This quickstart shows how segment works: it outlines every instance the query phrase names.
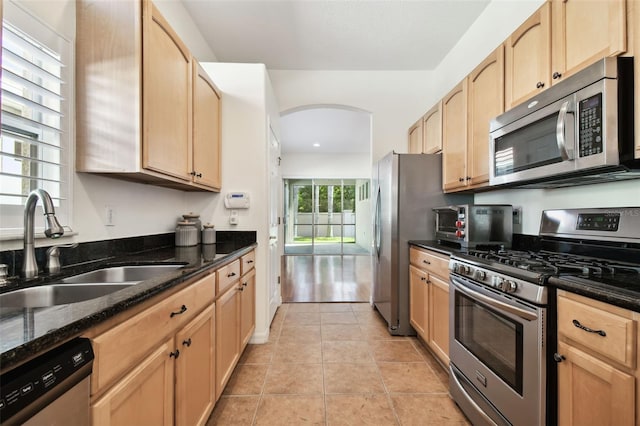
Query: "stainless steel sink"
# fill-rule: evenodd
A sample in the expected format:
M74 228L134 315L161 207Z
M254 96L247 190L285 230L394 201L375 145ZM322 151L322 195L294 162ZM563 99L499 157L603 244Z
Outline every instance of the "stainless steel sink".
M45 307L80 302L104 296L129 287L135 283L120 284L106 283L94 283L90 284L59 284L45 285L17 290L2 294L0 294L0 307L19 308L26 308Z
M135 283L153 278L181 268L185 265L183 264L158 264L156 265L145 265L125 266L111 267L100 269L66 278L59 280L60 283L68 284L85 283Z
M24 308L45 307L80 302L104 296L139 283L184 267L184 264L156 264L152 265L121 266L104 268L64 278L50 284L11 291L0 295L0 307L17 308Z

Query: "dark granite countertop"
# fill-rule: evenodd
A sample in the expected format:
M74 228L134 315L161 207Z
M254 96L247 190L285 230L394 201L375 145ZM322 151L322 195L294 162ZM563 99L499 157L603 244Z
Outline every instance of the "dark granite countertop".
M591 282L587 282L579 277L563 277L559 278L551 277L548 282L550 286L578 294L613 305L632 310L636 312L640 312L640 282L634 285L630 284L627 288L620 288L603 284L599 285ZM412 240L408 244L437 252L447 255L452 255L458 253L464 253L465 249L440 244L436 241Z
M442 254L450 256L455 253L463 252L466 250L455 246L448 245L444 245L434 240L433 241L427 240L410 240L409 243L411 245L422 248L435 251Z
M15 280L8 286L2 289L2 293L21 288L43 285L54 282L64 277L111 266L185 262L184 267L102 297L77 303L41 308L20 308L0 307L0 371L5 371L76 336L96 325L160 293L196 277L209 269L219 267L245 254L258 244L244 241L230 241L211 245L188 247L174 247L151 250L119 257L115 256L98 262L93 262L63 268L61 273L29 280Z

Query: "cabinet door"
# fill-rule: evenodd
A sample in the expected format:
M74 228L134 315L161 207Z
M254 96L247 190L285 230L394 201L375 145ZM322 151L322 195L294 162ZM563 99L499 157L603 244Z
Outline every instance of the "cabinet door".
M409 145L409 153L418 154L422 153L422 119L421 119L410 128L408 133Z
M220 124L220 96L214 84L199 63L194 61L193 87L193 182L219 191L221 187Z
M218 399L230 377L239 358L240 350L240 299L238 286L234 285L225 292L216 302L216 317L215 321L216 335L216 400Z
M442 101L439 101L436 105L425 114L423 118L423 147L422 152L428 154L439 153L442 149L442 116L441 112L442 106Z
M96 426L127 425L173 425L174 389L174 362L170 355L173 350L173 338L163 343L150 355L146 358L132 371L113 387L107 393L91 406L92 424Z
M600 425L630 426L634 425L635 407L635 388L634 377L618 370L610 365L595 358L563 342L558 342L558 353L566 358L558 364L558 417L559 425L601 426Z
M504 112L504 48L500 46L472 71L468 78L468 121L469 131L467 141L467 170L468 174L465 178L468 185L476 186L488 183L489 179L489 123L491 119Z
M409 266L410 280L410 323L416 331L423 339L427 343L429 339L428 334L428 317L427 313L428 299L428 285L427 283L428 277L427 273L413 266Z
M430 330L429 334L430 338L428 343L433 351L445 365L449 365L449 284L445 281L433 275L429 275L429 321Z
M591 1L569 0L553 0L552 21L552 74L553 84L568 76L573 74L599 59L609 56L615 56L626 51L626 15L625 0L599 0Z
M195 318L176 335L176 346L181 353L176 360L176 393L175 398L176 426L205 425L215 403L215 344L214 340L215 332L215 305L212 305Z
M145 0L143 4L143 140L142 152L143 168L185 180L191 181L192 111L192 93L191 78L192 74L191 55L186 46L178 37L150 0Z
M442 99L443 135L443 189L446 191L465 187L467 183L466 177L467 147L467 80L466 78Z
M505 42L505 106L507 110L521 103L550 86L551 76L551 3L546 2L512 34Z
M255 328L255 309L256 273L254 268L249 273L242 277L240 281L240 298L241 302L240 313L241 317L240 326L240 352L242 352L252 335Z

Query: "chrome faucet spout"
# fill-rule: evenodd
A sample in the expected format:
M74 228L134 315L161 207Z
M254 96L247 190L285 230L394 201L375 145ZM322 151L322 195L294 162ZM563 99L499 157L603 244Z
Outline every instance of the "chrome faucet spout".
M25 204L24 217L24 257L22 269L22 273L25 278L32 278L37 277L38 271L37 263L35 258L34 235L34 222L35 208L39 198L43 204L45 220L45 236L49 238L59 238L64 234L64 230L55 216L55 209L50 195L44 190L40 189L36 189L30 193Z

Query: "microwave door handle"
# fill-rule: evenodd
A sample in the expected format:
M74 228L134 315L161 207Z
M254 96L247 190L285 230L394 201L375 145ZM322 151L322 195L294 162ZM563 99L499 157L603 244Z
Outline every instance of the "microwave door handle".
M559 112L556 128L556 136L557 144L562 160L566 161L574 159L574 151L572 147L567 147L565 132L566 133L567 114L573 114L573 112L568 111L569 105L569 101L565 101L562 106Z

